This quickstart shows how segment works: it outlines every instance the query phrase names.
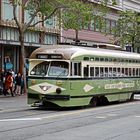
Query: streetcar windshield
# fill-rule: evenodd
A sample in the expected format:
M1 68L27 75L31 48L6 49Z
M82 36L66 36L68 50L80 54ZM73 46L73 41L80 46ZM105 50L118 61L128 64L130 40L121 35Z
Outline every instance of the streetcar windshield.
M45 61L45 62L40 63L38 64L31 70L30 75L43 76L45 76L47 73L49 65L50 62Z
M49 69L48 76L67 76L68 74L68 63L67 62L63 62L53 61L53 63L52 61Z
M38 64L31 70L30 75L39 76L58 76L56 77L61 76L67 76L68 74L68 66L69 66L68 62L56 61L51 61L53 62L49 61L46 61L42 62Z

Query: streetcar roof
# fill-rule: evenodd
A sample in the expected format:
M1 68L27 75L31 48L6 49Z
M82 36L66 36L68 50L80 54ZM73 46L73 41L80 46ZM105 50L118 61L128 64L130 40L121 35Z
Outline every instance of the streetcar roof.
M44 46L39 48L34 51L33 52L30 57L30 59L32 59L36 58L36 55L41 54L62 54L63 58L66 59L74 59L75 57L87 55L102 57L111 57L115 58L132 59L140 59L140 54L136 53L129 52L116 50L112 50L99 48L85 47L81 46L65 45L46 45L48 46Z

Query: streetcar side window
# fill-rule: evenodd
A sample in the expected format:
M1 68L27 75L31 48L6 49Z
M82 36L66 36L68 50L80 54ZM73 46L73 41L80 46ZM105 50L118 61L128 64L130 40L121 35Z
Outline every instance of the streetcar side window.
M90 67L90 76L93 77L94 77L94 67Z
M95 67L95 77L99 77L100 71L99 72L99 67Z
M86 61L89 61L89 57L84 57L85 62Z
M52 61L49 69L48 75L51 76L67 76L68 74L68 70L69 64L67 62L63 62L59 61L61 62L57 61Z
M81 76L81 63L77 62L72 62L71 65L71 76Z
M88 77L89 75L89 66L87 64L87 67L84 67L84 77Z
M125 68L125 75L128 76L129 76L129 72L128 68Z

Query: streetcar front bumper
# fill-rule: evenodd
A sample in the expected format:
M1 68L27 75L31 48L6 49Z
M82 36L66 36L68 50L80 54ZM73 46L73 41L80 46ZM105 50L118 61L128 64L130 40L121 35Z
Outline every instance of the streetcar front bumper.
M70 100L70 95L52 95L48 94L44 96L43 99L50 100Z

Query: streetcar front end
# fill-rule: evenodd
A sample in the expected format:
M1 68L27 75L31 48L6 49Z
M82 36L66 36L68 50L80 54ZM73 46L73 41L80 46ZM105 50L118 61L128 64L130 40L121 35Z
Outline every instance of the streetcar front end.
M70 95L68 93L68 89L66 92L66 90L68 86L68 82L67 78L69 75L69 61L64 60L38 59L30 59L30 64L28 82L28 104L30 104L32 106L41 106L39 105L47 106L51 105L51 107L54 103L54 106L59 106L59 102L61 104L60 102L66 101L70 99Z

